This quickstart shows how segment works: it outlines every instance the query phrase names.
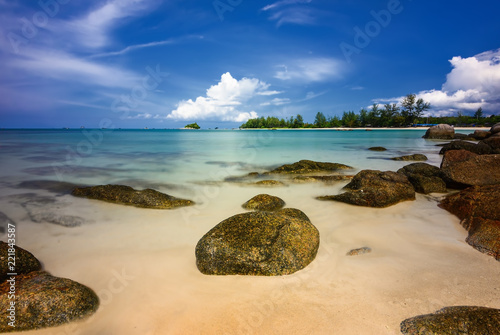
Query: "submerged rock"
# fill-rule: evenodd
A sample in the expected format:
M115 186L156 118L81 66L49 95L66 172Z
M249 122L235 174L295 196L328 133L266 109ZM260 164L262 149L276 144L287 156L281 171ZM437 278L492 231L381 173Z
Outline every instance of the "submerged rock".
M500 334L500 310L491 308L470 306L455 306L443 308L432 314L422 315L407 319L400 324L402 334L411 335L464 334L475 334L479 335L488 334Z
M378 147L371 147L367 150L376 151L386 151L388 150L384 147L376 146Z
M118 204L127 205L143 208L158 209L171 209L179 207L194 205L194 201L177 198L151 189L147 189L140 191L134 189L128 186L120 185L102 185L90 187L75 188L71 194L74 196L110 202Z
M406 175L408 179L415 189L416 192L425 194L434 193L447 193L447 188L445 183L441 177L441 173L439 168L435 166L425 163L415 163L404 166L396 172Z
M469 151L463 150L452 150L445 153L441 166L441 170L443 178L450 187L460 188L464 188L468 186L479 185L483 185L500 184L500 154L490 155L478 155Z
M286 186L286 184L280 181L274 180L261 180L263 181L256 182L255 185L260 186L271 187L275 187Z
M41 269L41 265L38 259L32 254L28 251L15 245L12 249L6 242L0 241L0 282L2 282L11 276L6 275L9 273L26 274L33 271L37 271ZM9 256L14 258L9 259Z
M267 173L270 174L303 174L319 172L329 172L341 170L354 169L351 167L343 164L335 163L323 162L319 162L308 160L302 160L292 164L286 164L279 167Z
M245 202L242 206L243 208L252 210L263 211L274 211L280 209L285 206L285 202L281 198L273 196L266 194L260 194Z
M486 186L476 186L468 188L458 193L454 194L448 196L440 202L439 207L443 208L455 215L461 220L461 224L469 233L466 242L477 250L492 256L500 261L500 187L497 185L488 185Z
M15 328L8 325L9 321L7 312L0 313L0 332L24 331L60 325L72 321L80 319L94 313L97 309L99 304L99 300L97 296L92 290L85 286L68 279L53 277L49 273L42 271L34 271L27 274L21 274L15 277ZM5 281L0 284L0 306L10 306L9 292L11 283L9 281Z
M409 155L391 158L392 160L401 161L426 161L428 160L427 156L426 156L422 154L412 154L414 155Z
M440 125L433 126L428 129L423 137L423 138L432 139L454 139L455 137L455 132L454 127L447 124L438 124Z
M196 263L199 270L203 273L209 275L254 275L271 276L288 275L304 268L315 259L319 246L319 232L311 223L305 214L296 209L284 209L274 212L252 212L236 215L221 222L201 238L196 247Z
M346 255L347 256L354 256L369 253L371 253L372 249L368 247L363 247L361 248L353 249L349 251Z
M362 170L353 178L351 182L344 187L347 192L337 195L317 197L318 200L330 200L339 201L359 206L376 207L387 207L402 201L411 200L415 200L415 190L405 175L390 171Z
M317 175L311 176L308 175L304 176L299 176L293 177L292 181L295 183L319 182L323 182L328 184L352 179L354 175L333 175L315 176Z

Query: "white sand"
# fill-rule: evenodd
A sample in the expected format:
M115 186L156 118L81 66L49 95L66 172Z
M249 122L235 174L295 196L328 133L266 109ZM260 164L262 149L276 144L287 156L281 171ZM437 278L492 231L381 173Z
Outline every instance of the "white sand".
M399 334L399 323L406 318L453 305L476 305L500 308L500 263L465 244L466 231L459 225L457 218L438 208L435 198L418 195L416 201L403 203L384 209L373 209L315 200L314 196L337 193L345 183L327 187L317 184L267 189L229 185L202 189L200 195L205 197L204 203L191 208L168 211L144 210L65 196L60 201L71 203L64 210L90 219L94 222L75 229L30 222L21 208L11 208L5 213L18 222L18 244L34 253L43 263L46 270L56 276L71 278L92 288L100 296L101 305L96 314L87 320L60 327L22 333L31 335L76 334L86 335L175 334ZM316 260L302 271L283 277L207 276L196 269L194 251L197 241L210 229L223 219L243 211L241 204L258 193L268 193L279 196L287 202L287 206L302 209L321 233L321 245ZM364 246L372 248L372 253L358 256L344 256L348 250Z

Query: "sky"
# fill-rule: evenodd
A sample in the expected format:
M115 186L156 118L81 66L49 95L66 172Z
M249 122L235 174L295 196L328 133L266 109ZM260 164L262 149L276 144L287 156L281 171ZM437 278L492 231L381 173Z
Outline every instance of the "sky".
M301 114L306 122L313 122L317 111L329 116L341 116L344 111L358 111L373 104L397 103L407 94L414 93L432 105L429 115L473 114L480 106L485 115L500 114L500 2L492 0L465 1L395 0L280 0L276 1L244 0L55 0L29 1L0 0L0 128L38 127L135 128L179 128L196 121L203 128L236 128L251 117L270 116L285 118Z

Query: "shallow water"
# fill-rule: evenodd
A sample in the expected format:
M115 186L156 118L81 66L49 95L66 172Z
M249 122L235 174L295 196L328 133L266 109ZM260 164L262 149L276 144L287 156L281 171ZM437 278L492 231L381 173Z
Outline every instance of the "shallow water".
M0 131L0 210L17 223L17 244L33 252L52 275L70 278L91 287L100 297L101 305L96 314L87 320L60 327L31 332L27 334L399 334L399 324L403 319L451 305L478 305L500 308L500 264L492 258L478 252L465 243L466 233L455 217L437 207L438 195L425 196L384 209L363 208L340 203L316 201L316 196L338 193L347 182L330 184L292 184L287 187L267 188L222 182L225 177L267 170L278 165L305 159L343 163L361 169L395 170L409 163L386 160L391 157L415 153L425 153L432 164L439 165L438 142L422 140L423 131L257 131L124 131L91 132L94 144L80 131ZM244 212L240 205L258 193L269 193L280 197L288 204L305 212L320 232L321 243L317 258L302 271L283 277L206 276L196 269L194 251L196 243L208 230L229 216ZM123 183L137 188L152 187L172 195L190 198L197 202L196 206L174 210L148 210L71 197L67 192L74 184L100 184ZM62 218L77 217L83 220L80 226L70 228L43 221L50 213ZM372 248L372 253L352 257L344 256L349 250L365 246ZM385 146L389 151L373 152L365 149L372 146ZM38 180L58 181L52 184Z

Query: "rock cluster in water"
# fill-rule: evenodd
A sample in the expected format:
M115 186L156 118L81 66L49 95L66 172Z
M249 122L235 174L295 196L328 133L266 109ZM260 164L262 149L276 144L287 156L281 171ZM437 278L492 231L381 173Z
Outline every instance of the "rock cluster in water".
M0 315L0 332L24 331L60 325L89 316L95 312L100 304L97 296L90 288L69 279L55 277L46 272L41 270L40 262L30 252L15 246L16 263L15 264L16 276L10 276L11 269L6 267L10 246L6 243L0 241L0 303L5 309ZM15 286L14 327L8 324L12 321L11 314L7 309L13 300L9 298L12 292L12 282Z
M194 201L177 198L157 191L152 189L147 189L139 191L132 188L132 187L121 185L100 185L98 186L76 188L70 193L74 196L105 201L113 203L151 209L171 209L186 206L194 205Z

